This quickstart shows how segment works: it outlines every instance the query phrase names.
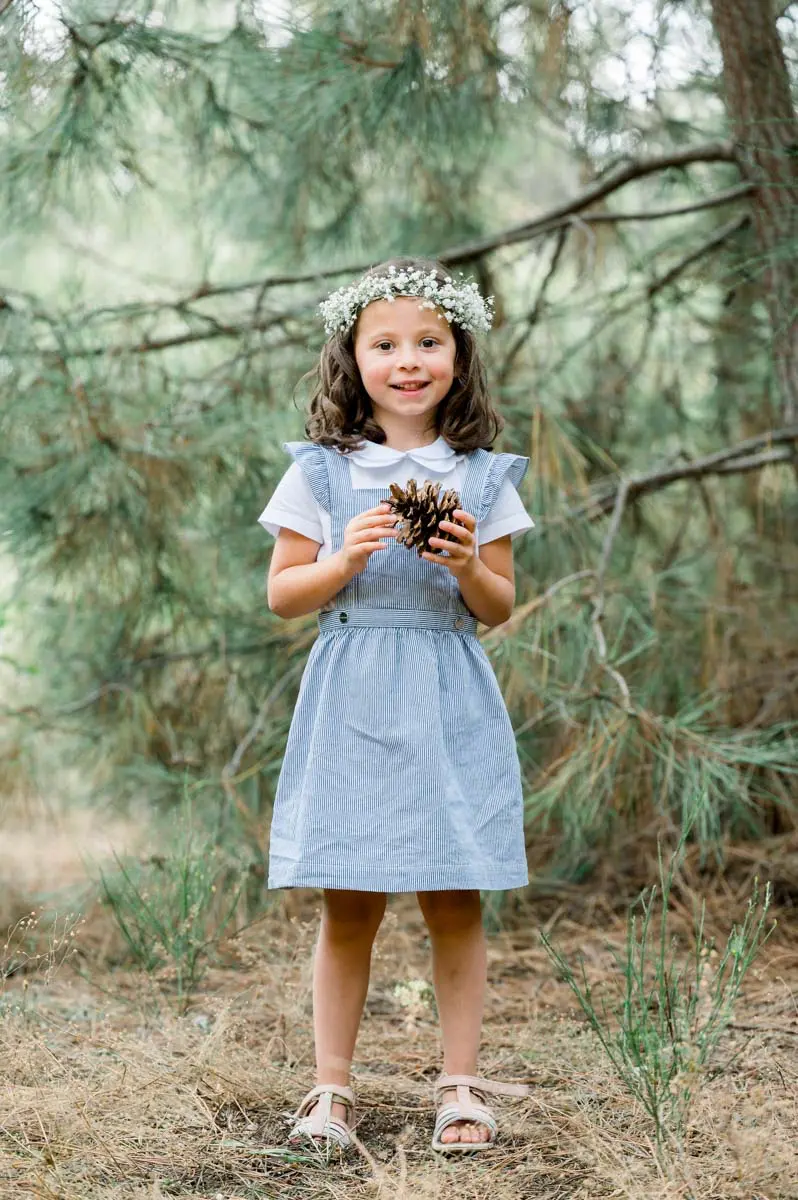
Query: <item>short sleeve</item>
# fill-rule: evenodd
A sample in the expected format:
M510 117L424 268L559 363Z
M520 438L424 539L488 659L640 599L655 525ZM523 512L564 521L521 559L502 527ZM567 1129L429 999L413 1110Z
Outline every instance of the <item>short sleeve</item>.
M529 465L529 458L511 453L498 453L489 455L489 466L481 496L479 509L477 513L479 524L486 520L491 511L505 480L509 480L513 487L517 488L524 476Z
M507 535L514 539L526 531L534 527L534 522L527 512L511 479L506 474L486 517L478 526L478 544L482 545Z
M276 538L281 528L289 528L320 544L324 544L324 534L317 503L307 478L298 462L294 462L283 476L264 510L258 518L258 522L267 532Z
M304 474L313 496L320 508L328 513L330 509L330 482L327 456L330 452L320 445L310 442L287 442L282 444L284 450L292 456Z

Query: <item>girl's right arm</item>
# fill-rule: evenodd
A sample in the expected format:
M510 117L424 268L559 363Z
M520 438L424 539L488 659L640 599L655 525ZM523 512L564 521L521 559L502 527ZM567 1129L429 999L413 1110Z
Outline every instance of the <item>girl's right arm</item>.
M355 517L346 527L341 548L320 562L315 561L321 544L293 530L281 528L273 552L268 574L267 601L272 612L285 619L301 616L318 610L336 595L353 577L364 569L372 553L387 547L388 543L378 539L397 536L392 526L398 518L391 512L388 504L384 503Z

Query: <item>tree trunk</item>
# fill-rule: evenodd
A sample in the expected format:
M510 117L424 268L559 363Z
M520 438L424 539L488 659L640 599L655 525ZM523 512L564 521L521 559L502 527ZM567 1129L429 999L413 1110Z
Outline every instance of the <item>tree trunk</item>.
M727 108L738 146L738 160L744 176L759 185L752 204L759 251L765 263L765 297L773 334L773 356L785 424L798 418L798 120L792 104L789 79L774 16L772 0L711 0L714 25L723 57L723 76Z

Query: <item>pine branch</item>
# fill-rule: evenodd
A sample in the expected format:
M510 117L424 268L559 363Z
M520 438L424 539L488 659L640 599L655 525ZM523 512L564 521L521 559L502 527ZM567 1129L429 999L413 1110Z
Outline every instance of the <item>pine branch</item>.
M596 520L615 508L619 491L624 488L624 505L684 479L701 479L708 475L726 475L756 470L775 463L794 461L798 452L798 425L792 425L781 429L771 430L746 440L733 447L717 451L696 460L653 470L645 474L623 478L617 486L599 491L581 505L571 508L551 523L549 527L577 519Z
M206 315L191 313L193 317L206 323L212 322L211 327L160 338L146 338L139 342L106 346L78 347L70 348L69 357L73 359L120 356L126 354L144 354L222 338L241 338L254 333L262 333L280 325L293 316L299 316L305 311L305 305L272 315L264 319L238 323L218 322ZM63 362L64 350L39 352L44 360ZM5 350L8 357L21 357L10 350Z
M220 642L216 640L205 645L184 651L159 653L111 664L119 673L118 677L104 680L78 699L45 712L37 704L30 704L14 709L3 706L0 710L0 715L8 719L37 719L41 727L51 725L60 717L71 716L92 707L107 695L114 693L130 694L134 690L130 680L134 673L152 667L160 668L174 663L191 662L222 653ZM274 637L252 643L235 646L224 646L224 658L261 654L276 647L279 651L285 641L290 639L295 647L295 630L287 636L279 633Z
M671 284L692 265L718 248L751 222L750 214L746 213L721 227L692 250L667 271L651 280L645 288L645 298L651 301L656 294ZM530 337L537 321L546 289L555 271L565 245L567 234L565 228L560 228L557 246L537 299L525 318L519 322L522 326L504 359L498 375L499 389L503 386L508 378L515 359ZM583 341L592 340L614 321L630 312L639 305L643 296L631 292L625 304L609 310L597 328L593 328ZM577 346L568 346L562 355L546 370L546 377L556 376L564 363L571 360L576 350ZM643 347L637 361L627 373L627 378L640 366L645 352ZM648 335L653 330L649 319ZM624 287L624 293L630 290Z
M660 276L655 276L647 285L643 294L634 291L625 284L605 296L605 313L589 331L571 344L537 376L537 387L544 386L547 380L556 377L566 364L572 361L576 353L589 343L594 341L612 324L638 307L644 298L649 300L702 257L712 252L750 222L750 214L746 214L728 223L684 257L673 267ZM625 302L613 307L609 305L620 295L625 298ZM653 314L649 319L648 337L652 330ZM642 362L644 347L639 357L637 367ZM649 310L653 313L653 305Z
M605 579L615 539L618 533L626 506L629 489L629 480L622 479L615 495L612 518L604 539L599 564L595 573L590 599L592 608L590 620L596 644L597 659L600 667L614 680L623 698L624 711L631 711L632 707L631 693L628 683L622 674L608 663L607 646L603 628L606 598L605 593Z
M203 282L186 297L173 303L174 308L204 298L229 295L258 289L263 293L276 287L286 287L326 280L344 275L354 276L368 269L374 263L361 261L336 267L281 274L269 277L216 286ZM756 190L756 184L742 183L708 198L688 204L667 208L614 213L588 211L580 213L580 223L621 223L629 221L666 219L674 216L687 215L732 203ZM485 253L516 241L530 239L571 224L571 216L579 210L582 201L578 197L565 210L559 209L553 210L532 222L503 231L486 240L486 248L479 253ZM479 257L468 248L442 250L436 257L444 264L455 265L460 261L456 256L467 253L467 257ZM528 230L527 239L513 236L523 229Z
M481 636L482 645L488 645L497 640L502 640L517 633L528 616L544 606L564 588L586 579L594 579L596 574L595 569L583 569L555 581L547 590L530 601L516 608L508 620L499 625L491 627Z
M357 40L339 32L337 37L340 42L355 52L349 56L349 60L372 69L389 70L397 70L401 65L401 60L376 60L365 54L367 46L364 42Z
M194 312L187 306L201 299L259 289L255 310L259 311L266 292L275 287L290 286L329 278L345 274L354 275L368 268L369 262L325 270L283 275L215 287L203 282L186 297L172 302L159 301L135 306L133 314L130 305L103 308L102 315L112 320L116 315L143 317L167 310L189 315L206 322L212 321L208 315ZM271 315L267 318L245 322L217 322L210 328L158 339L148 339L132 344L76 348L73 352L76 357L91 357L132 353L142 354L224 337L240 337L252 332L263 332L292 316L296 317L316 306L325 294L320 294L311 301ZM625 213L586 212L579 215L579 223L618 223L628 220L652 220L701 211L730 203L756 190L756 185L745 183L696 203L668 209ZM667 273L649 285L648 296L654 294L700 257L714 249L749 221L746 214L724 226ZM576 198L566 212L555 217L546 216L527 226L529 239L572 224L581 201ZM521 239L514 237L504 241L510 231L496 236L490 244L483 243L479 255ZM461 251L444 251L437 256L442 263L451 265L468 260ZM479 257L476 251L468 257Z
M502 232L447 251L441 260L448 264L460 264L479 257L487 252L531 238L556 227L565 218L580 212L591 204L604 198L629 182L670 168L687 166L695 162L736 162L733 142L717 142L694 147L644 160L633 160L615 169L571 200L552 209L545 215ZM736 187L731 198L727 192L723 203L744 193ZM584 214L582 220L588 219Z
M751 217L747 212L723 226L681 259L670 269L650 283L647 292L649 299L670 284L676 278L697 261L721 246L731 237L751 223Z
M523 324L505 355L498 376L498 386L501 391L510 375L515 360L531 335L539 317L549 284L554 277L567 241L568 231L562 228L558 233L557 243L548 268L534 303L524 319Z

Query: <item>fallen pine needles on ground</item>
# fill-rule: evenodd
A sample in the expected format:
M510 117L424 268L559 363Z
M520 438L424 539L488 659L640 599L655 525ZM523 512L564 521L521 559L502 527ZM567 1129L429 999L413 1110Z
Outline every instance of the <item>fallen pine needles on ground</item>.
M314 899L306 893L291 915L275 911L244 933L225 942L187 1006L169 975L109 967L101 958L77 954L27 976L16 972L0 988L0 1196L76 1200L130 1200L198 1196L214 1200L367 1198L421 1200L457 1195L465 1200L608 1199L793 1200L798 1191L796 1076L798 1041L794 936L783 923L752 964L730 1024L718 1039L715 1066L696 1081L678 1158L663 1166L648 1113L614 1071L566 983L554 970L537 932L543 921L565 955L581 955L597 989L613 981L627 933L624 920L608 918L603 928L589 927L561 912L547 919L530 904L489 941L490 983L481 1070L489 1076L530 1082L529 1100L497 1103L502 1141L490 1154L451 1161L435 1157L429 1147L433 1118L430 1087L441 1065L423 925L411 899L393 900L375 948L373 977L355 1067L360 1147L328 1164L322 1155L287 1147L285 1118L312 1081L310 958L315 932ZM707 925L723 923L719 905L708 905Z

